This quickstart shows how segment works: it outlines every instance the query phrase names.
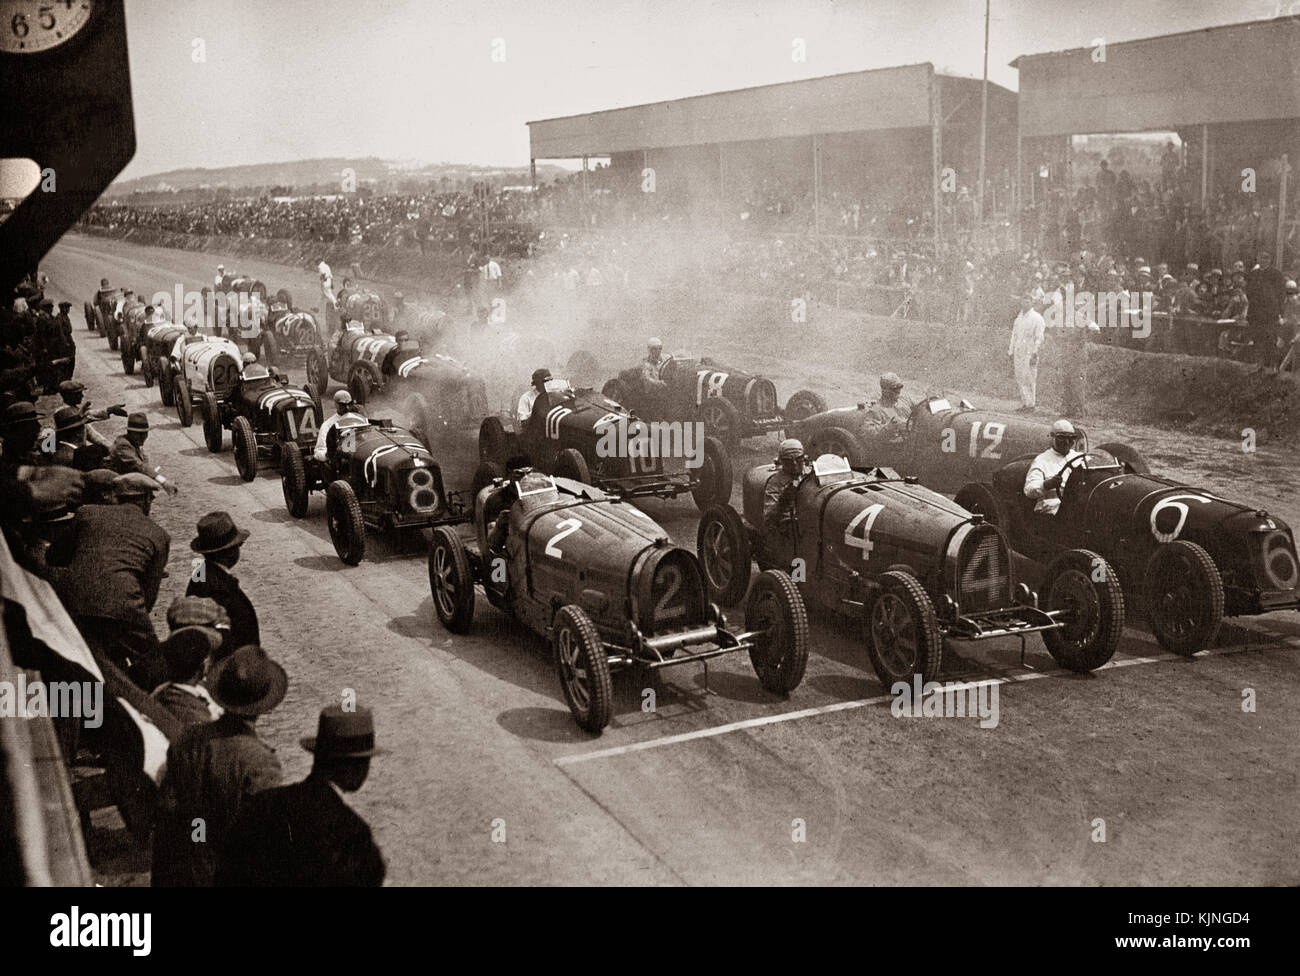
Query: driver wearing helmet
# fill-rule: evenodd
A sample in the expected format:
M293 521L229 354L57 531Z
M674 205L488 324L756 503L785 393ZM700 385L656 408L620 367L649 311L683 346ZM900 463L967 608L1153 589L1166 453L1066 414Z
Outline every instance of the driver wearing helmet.
M900 378L893 372L887 372L880 377L880 399L867 410L864 422L868 430L874 433L885 431L897 433L906 426L914 406L910 399L902 397L903 384Z
M1052 426L1050 434L1052 447L1034 458L1027 472L1023 491L1025 496L1036 501L1035 514L1055 515L1060 508L1062 488L1070 475L1065 466L1082 454L1073 447L1079 435L1069 420L1059 418Z
M662 354L663 344L659 338L651 338L648 342L648 355L641 365L641 376L644 383L648 386L664 387L667 383L661 378L662 371L667 361Z
M776 528L788 534L795 493L804 476L805 454L801 441L792 438L781 441L775 462L777 467L776 472L768 478L764 488L763 523L765 528Z
M543 366L533 371L531 378L531 387L521 397L517 406L517 417L520 425L526 424L531 417L538 398L545 395L545 384L552 379L551 371Z
M344 426L355 426L364 416L348 390L344 389L335 393L336 415L328 418L321 424L313 453L316 460L325 462L328 458L328 433L346 420L351 421Z

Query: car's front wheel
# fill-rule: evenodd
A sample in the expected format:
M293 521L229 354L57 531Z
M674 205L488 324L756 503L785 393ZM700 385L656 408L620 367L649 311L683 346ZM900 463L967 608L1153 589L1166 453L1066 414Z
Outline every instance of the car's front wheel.
M329 485L326 492L328 529L337 554L345 565L354 566L363 560L365 553L365 526L360 505L350 484L343 480L336 480Z
M159 364L157 374L160 401L164 407L172 407L174 403L174 389L169 360L163 359Z
M827 410L827 404L824 398L815 392L807 390L799 390L790 397L782 414L784 419L791 422L796 422Z
M928 595L915 576L905 572L890 570L880 575L881 588L869 602L867 621L868 653L874 669L887 692L898 682L910 683L914 675L920 674L924 682L938 675L942 662L942 642L933 605Z
M714 505L726 504L730 500L734 477L731 460L723 443L716 438L706 437L703 442L703 462L699 469L698 479L691 491L692 497L701 512Z
M444 526L434 528L428 559L428 571L431 595L436 614L445 628L454 633L464 633L469 630L472 622L475 601L474 582L468 557L463 544L452 528Z
M730 505L722 504L706 510L702 516L697 533L697 553L710 597L724 606L734 606L743 599L749 585L751 566L751 549L748 534L739 515Z
M308 379L314 389L321 395L327 394L330 380L326 355L322 350L313 349L307 354L306 365L306 371Z
M585 731L599 735L612 718L612 682L604 645L593 622L581 608L570 604L561 607L556 616L552 640L558 674L566 701L577 724Z
M202 402L204 435L206 444L211 453L220 453L223 448L223 432L219 405L214 394L210 392L205 392Z
M189 387L183 376L177 376L173 382L173 400L180 425L184 428L188 428L192 425L193 415L193 405Z
M299 446L295 442L287 441L281 445L280 451L282 486L282 492L288 513L295 519L303 519L307 513L309 501L304 460Z
M1203 546L1184 540L1176 540L1159 546L1148 560L1145 573L1147 598L1146 614L1153 633L1163 648L1188 657L1209 646L1217 633L1224 613L1224 591L1221 577L1213 560Z
M252 482L256 477L258 462L258 449L256 435L249 420L242 416L236 416L232 424L232 445L237 469L241 479L245 482Z
M747 630L758 632L750 652L751 663L763 688L774 694L787 695L799 685L805 673L809 651L809 627L806 610L802 597L789 575L779 570L766 570L757 578L746 606L745 626Z
M591 474L586 460L579 450L571 448L562 449L556 456L552 468L552 472L554 476L568 479L585 484L591 484Z
M971 483L962 487L954 497L955 503L973 514L982 515L986 523L1005 528L1007 524L1006 512L1002 502L990 486L982 483Z
M706 434L719 440L725 445L736 444L740 439L740 414L732 403L720 396L706 398L699 408L699 417L705 426Z
M864 467L870 464L868 453L860 438L855 434L842 427L832 426L819 431L810 441L808 455L814 459L824 454L830 454L846 458L852 467Z
M1066 669L1077 672L1093 671L1108 662L1117 648L1123 630L1125 607L1122 589L1116 572L1102 556L1088 550L1076 549L1059 554L1048 566L1040 588L1040 605L1046 611L1064 611L1061 629L1043 631L1044 644L1057 662Z

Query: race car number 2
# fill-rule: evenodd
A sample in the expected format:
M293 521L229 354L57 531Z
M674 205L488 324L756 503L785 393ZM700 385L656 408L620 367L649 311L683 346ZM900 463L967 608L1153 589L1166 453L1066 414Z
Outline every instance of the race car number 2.
M556 524L557 531L548 542L544 550L545 554L558 559L563 559L563 552L556 544L579 529L582 524L580 520L573 518L567 518Z

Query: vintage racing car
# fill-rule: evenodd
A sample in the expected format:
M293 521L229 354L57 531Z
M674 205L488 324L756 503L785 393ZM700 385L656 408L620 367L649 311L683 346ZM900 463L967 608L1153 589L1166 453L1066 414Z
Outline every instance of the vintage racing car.
M242 368L242 355L237 345L230 339L202 334L191 335L187 333L176 340L169 358L168 371L170 376L172 399L181 426L187 428L192 425L194 407L203 402L205 395L210 393L219 401L225 401L239 381Z
M824 399L813 391L801 390L792 395L784 410L778 404L775 386L769 379L726 366L708 358L668 357L660 372L665 387L654 387L643 380L639 366L624 370L604 385L602 392L644 419L677 421L702 420L710 434L729 446L740 440L783 429L792 422L827 409Z
M142 345L145 334L151 324L146 314L147 305L137 301L123 306L120 323L119 349L124 373L129 376L134 374L136 362L142 359Z
M611 671L635 667L651 671L747 650L761 686L773 694L788 695L802 680L808 656L808 623L802 600L787 574L775 571L761 575L746 607L745 633L730 632L718 607L709 601L695 556L672 543L664 529L638 509L591 486L523 469L483 486L474 502L476 543L468 549L454 529L436 528L428 556L429 585L438 619L453 633L468 632L473 618L476 584L482 585L491 603L550 640L564 696L579 727L597 735L610 721L612 710Z
M380 331L388 328L390 315L387 304L379 294L367 289L355 288L340 290L337 307L340 322L344 324L353 321L360 322L366 331Z
M146 327L140 341L141 373L147 388L157 382L162 403L166 407L173 406L173 380L170 355L178 339L189 333L185 327L172 323L157 323Z
M672 428L637 427L639 420L614 401L589 389L575 390L564 378L547 381L544 397L539 396L528 421L517 431L508 430L498 416L484 418L479 431L479 460L496 466L495 475L502 476L513 458L524 458L539 471L597 486L607 493L626 497L653 496L670 499L689 490L700 510L726 501L731 495L733 476L731 460L721 442L709 436L696 443L694 427L689 423Z
M313 450L320 425L324 419L319 397L307 383L303 388L290 387L284 374L272 371L262 364L255 362L244 367L239 380L227 397L221 399L212 391L203 392L201 403L205 442L211 453L223 451L224 428L232 431L232 446L238 473L244 482L254 481L259 460L264 457L280 467L282 445L292 443L308 454Z
M397 532L469 521L468 506L462 493L445 490L440 467L428 449L409 431L396 427L388 420L346 415L328 434L328 460L319 461L293 441L280 443L282 492L289 515L299 519L306 517L311 492L325 490L328 528L338 556L347 565L357 565L364 557L366 549L365 531Z
M914 406L907 423L872 430L867 423L870 400L851 407L827 409L786 428L788 436L800 439L812 458L827 453L845 456L855 468L882 464L915 476L923 484L937 492L952 493L970 481L985 480L1009 460L1031 451L1036 454L1048 445L1050 424L1026 416L979 409L959 398L930 396ZM1112 442L1100 446L1135 471L1145 473L1149 468L1140 453L1128 445Z
M88 329L97 331L100 336L108 338L110 349L116 350L118 345L119 328L115 315L116 303L124 297L120 288L99 289L92 301L83 303L83 311Z
M1000 468L989 481L965 485L956 495L957 502L1003 528L1016 550L1039 563L1049 561L1068 547L1083 546L1111 561L1127 594L1144 604L1153 635L1165 649L1188 656L1210 645L1223 618L1300 609L1300 571L1292 531L1284 521L1252 506L1220 498L1212 493L1153 475L1134 473L1108 452L1085 450L1068 464L1060 508L1054 515L1034 513L1035 502L1024 495L1023 485L1034 455L1021 456Z
M1063 668L1090 672L1108 662L1118 645L1124 621L1124 600L1117 576L1101 557L1080 548L1061 551L1044 573L1039 597L1017 580L1011 550L1001 530L940 495L887 468L853 469L842 456L822 455L790 494L788 522L763 526L764 490L777 468L770 464L750 469L743 481L743 516L729 506L717 506L702 515L696 544L709 592L726 605L737 603L748 588L752 558L760 568L789 569L812 604L865 619L869 659L886 690L918 673L927 681L941 672L944 640L973 641L1006 636L1020 637L1023 661L1025 635L1040 632L1049 652Z

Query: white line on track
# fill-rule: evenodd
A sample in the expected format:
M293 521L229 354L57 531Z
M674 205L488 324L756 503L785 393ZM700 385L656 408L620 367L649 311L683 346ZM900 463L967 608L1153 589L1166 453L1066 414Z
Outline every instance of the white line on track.
M553 761L557 766L567 766L592 760L613 757L699 739L714 737L737 731L892 702L892 695L881 695L871 698L836 703L730 723L718 726L681 733L605 749L559 757ZM1065 670L1024 672L992 678L952 683L949 687L963 689L1030 681L1036 679L1066 676L1073 673ZM1101 671L1174 660L1186 660L1178 655L1169 653L1151 656L1131 657L1111 661L1096 670ZM1259 647L1248 645L1202 651L1201 657L1229 655L1255 650L1295 649L1295 645L1289 642Z

